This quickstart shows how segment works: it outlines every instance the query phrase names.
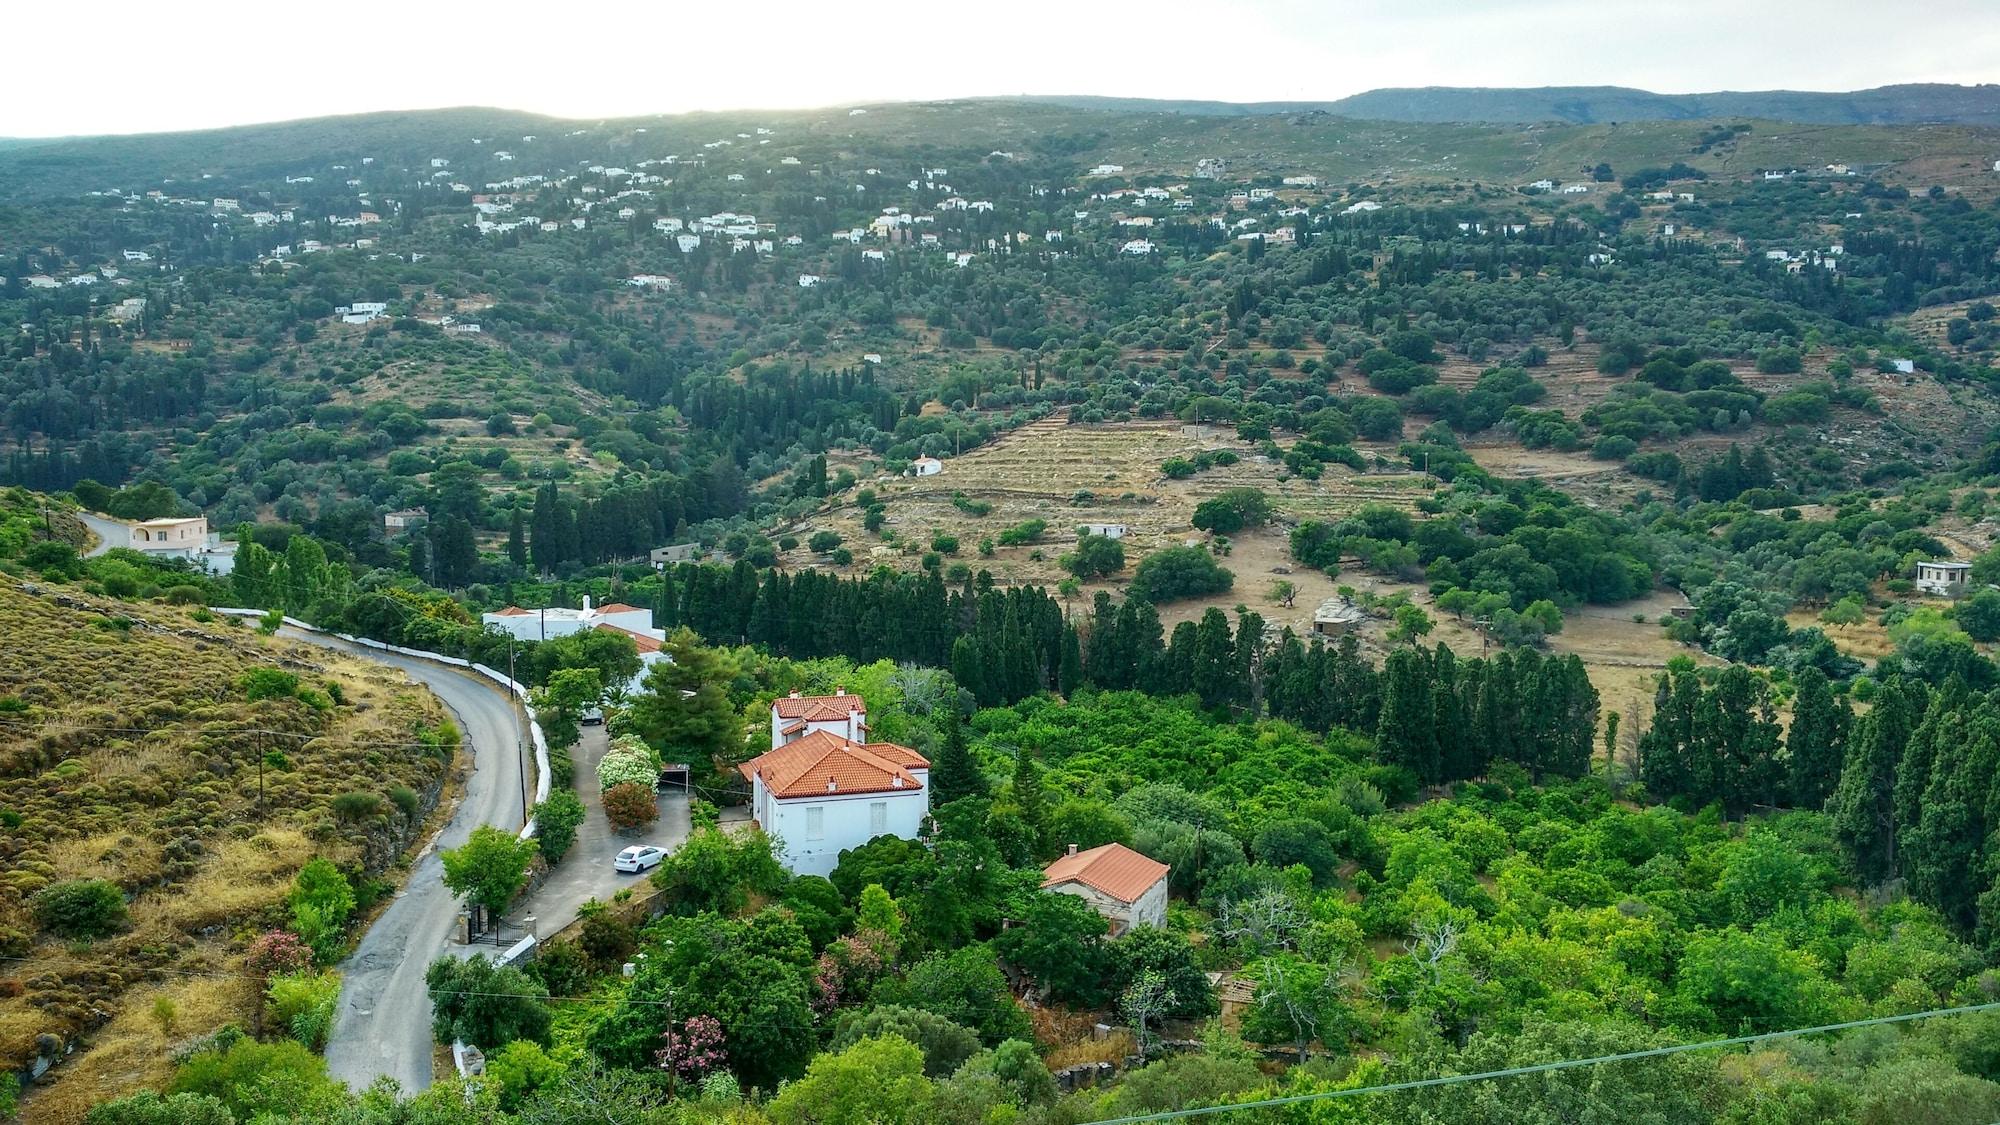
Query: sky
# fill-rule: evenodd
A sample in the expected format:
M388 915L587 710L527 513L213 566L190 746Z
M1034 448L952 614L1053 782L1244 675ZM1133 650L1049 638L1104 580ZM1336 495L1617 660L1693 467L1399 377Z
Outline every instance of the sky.
M1773 89L1848 90L1901 82L2000 82L2000 3L1995 0L1647 0L1128 0L1021 0L889 3L848 0L755 0L749 3L550 4L545 0L409 0L387 4L172 3L167 0L12 0L9 38L39 47L10 51L0 101L0 138L170 131L368 111L485 105L582 118L740 108L788 108L1029 93L1253 101L1330 100L1382 86L1626 85L1667 93Z

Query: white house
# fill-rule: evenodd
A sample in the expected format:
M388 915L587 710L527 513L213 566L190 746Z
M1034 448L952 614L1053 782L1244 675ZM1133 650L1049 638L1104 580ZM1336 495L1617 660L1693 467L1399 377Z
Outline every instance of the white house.
M1920 591L1940 596L1955 597L1964 594L1969 587L1971 564L1962 562L1930 562L1920 561L1917 565L1915 585Z
M803 289L816 287L822 280L819 275L807 274L801 273L798 278L798 286Z
M1127 531L1126 525L1119 523L1084 523L1079 526L1080 534L1093 535L1111 539L1123 539Z
M1073 843L1066 854L1045 867L1042 890L1080 897L1109 922L1114 936L1143 925L1165 926L1169 867L1121 844L1112 843L1080 852Z
M1907 359L1893 359L1891 362L1895 372L1899 374L1914 374L1915 370L1915 365L1913 360Z
M796 691L773 701L770 708L771 730L771 748L776 749L815 732L824 732L859 744L867 739L866 702L861 696L837 688L835 694L828 696L803 696Z
M155 519L129 525L127 547L158 557L180 558L192 562L213 574L226 575L233 569L234 545L221 543L219 537L210 533L205 517Z
M1155 245L1149 240L1139 239L1126 242L1121 248L1121 254L1136 256L1144 256L1151 255L1155 250Z
M428 522L428 512L423 506L387 512L383 517L384 527L389 530L402 530Z
M1099 176L1120 174L1125 170L1123 165L1104 163L1096 166L1092 169L1090 174Z
M164 518L145 521L130 525L128 546L133 549L150 552L172 552L193 549L205 545L208 534L207 520L202 517Z
M910 476L923 477L940 474L944 465L936 458L921 455L912 462L908 471Z
M539 641L570 635L591 629L600 629L624 634L632 639L639 653L641 666L637 674L624 685L610 685L630 692L638 690L652 665L671 658L661 649L666 633L654 627L652 610L620 603L593 606L587 596L581 609L560 607L532 610L510 605L499 611L482 614L482 623L487 627L525 641Z
M841 852L883 835L917 839L929 810L929 761L910 748L888 743L860 743L822 730L810 732L737 767L751 786L752 820L778 842L778 860L793 874L826 876L834 870Z

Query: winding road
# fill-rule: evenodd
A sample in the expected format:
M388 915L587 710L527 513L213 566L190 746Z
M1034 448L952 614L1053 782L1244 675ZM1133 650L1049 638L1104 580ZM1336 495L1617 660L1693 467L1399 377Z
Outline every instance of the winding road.
M431 1007L425 984L425 970L436 956L463 950L451 941L458 908L457 899L443 883L439 850L463 845L475 827L489 824L513 830L525 821L518 712L498 687L447 666L350 645L333 638L286 628L281 636L361 656L401 670L433 691L454 715L472 752L473 767L460 804L446 826L418 857L402 889L341 966L343 984L336 1020L325 1053L330 1075L361 1091L381 1075L395 1079L406 1093L427 1089L433 1081Z
M94 557L104 554L115 546L122 546L129 542L130 525L125 522L105 517L86 511L79 510L76 514L96 537L96 542L84 552L85 557Z

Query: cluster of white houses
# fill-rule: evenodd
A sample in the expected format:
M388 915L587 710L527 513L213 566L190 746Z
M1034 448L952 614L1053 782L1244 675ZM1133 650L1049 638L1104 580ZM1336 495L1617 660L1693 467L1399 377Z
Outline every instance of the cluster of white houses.
M737 767L751 789L750 809L754 822L775 840L779 861L794 874L827 876L835 869L841 853L885 835L918 840L930 812L930 760L908 746L869 740L866 703L860 696L837 689L833 695L805 696L795 691L774 701L770 709L770 750ZM1169 867L1116 843L1081 851L1074 847L1044 869L1043 890L1079 896L1108 920L1115 934L1140 925L1164 926Z
M510 605L499 611L481 614L485 626L523 641L542 641L590 630L604 630L631 637L638 652L641 667L633 678L619 687L628 692L638 692L653 664L671 659L662 647L667 634L654 626L652 610L620 603L593 606L587 596L581 609L557 607L532 610Z

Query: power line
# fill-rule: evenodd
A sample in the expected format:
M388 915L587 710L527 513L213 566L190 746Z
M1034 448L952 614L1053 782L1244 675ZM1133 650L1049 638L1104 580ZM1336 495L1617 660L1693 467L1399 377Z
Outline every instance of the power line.
M1215 1105L1099 1120L1092 1125L1136 1125L1147 1122L1175 1120L1254 1109L1271 1108L1350 1097L1381 1094L1514 1077L1705 1050L1875 1026L1894 1024L1941 1016L2000 1010L2000 1002L1985 1003L1871 1018L1660 1047L1588 1058L1564 1060L1468 1074L1442 1076L1366 1087L1273 1098L1235 1104Z

